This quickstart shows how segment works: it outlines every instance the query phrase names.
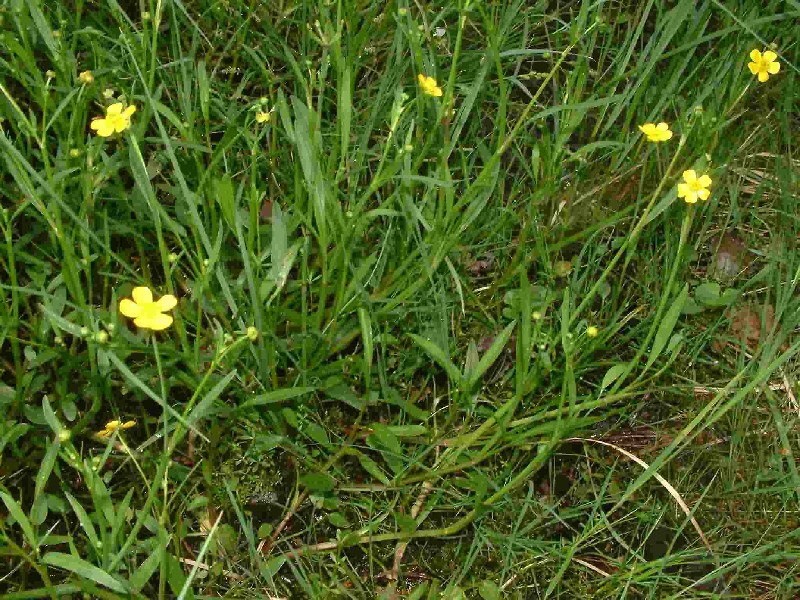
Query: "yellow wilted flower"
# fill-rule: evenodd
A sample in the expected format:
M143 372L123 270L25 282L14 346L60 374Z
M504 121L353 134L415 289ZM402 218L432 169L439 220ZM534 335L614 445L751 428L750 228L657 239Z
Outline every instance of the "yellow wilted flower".
M770 76L778 73L780 69L780 65L777 61L777 54L772 51L766 51L762 53L759 50L755 49L750 52L750 57L752 61L748 63L748 67L752 74L757 75L759 82L766 82Z
M111 436L115 431L120 430L128 429L135 426L136 422L132 420L125 422L124 423L118 420L113 420L106 423L104 429L98 432L98 435L106 438Z
M669 140L673 136L673 132L669 129L669 125L663 121L657 124L651 123L647 123L638 127L650 142L661 142Z
M588 326L586 330L586 335L589 337L593 338L598 336L599 332L598 328L595 326Z
M132 114L136 111L136 107L131 105L123 109L123 103L115 103L107 107L105 117L96 117L91 123L91 129L96 130L98 135L102 137L108 137L115 133L119 133L130 127Z
M707 200L710 194L709 188L712 182L711 178L706 174L699 177L694 170L687 170L682 173L684 183L678 183L678 197L684 199L687 203L692 204L696 203L698 199L703 200Z
M268 123L270 121L271 117L270 112L260 111L258 112L257 112L255 117L258 124Z
M441 97L443 93L442 89L438 85L435 79L424 75L420 73L418 76L418 82L423 92L428 95L435 97Z
M78 76L78 78L83 84L88 85L94 82L94 78L92 72L89 70L81 72Z
M174 308L177 304L176 296L170 295L163 296L157 301L153 301L153 295L150 289L146 287L137 287L132 290L132 300L127 298L122 299L119 306L120 311L124 316L134 319L134 324L138 327L157 331L165 329L173 323L173 316L164 313Z

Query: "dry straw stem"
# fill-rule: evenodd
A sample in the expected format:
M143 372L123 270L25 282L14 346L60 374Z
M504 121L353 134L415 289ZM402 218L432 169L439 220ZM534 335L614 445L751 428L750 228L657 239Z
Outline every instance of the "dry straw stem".
M715 557L713 549L706 536L693 515L691 510L676 489L662 476L658 473L654 471L653 475L656 479L669 493L674 499L688 518L711 555ZM566 441L573 441L594 443L613 448L645 469L649 469L650 465L646 462L628 451L614 444L595 439L587 438L571 438Z

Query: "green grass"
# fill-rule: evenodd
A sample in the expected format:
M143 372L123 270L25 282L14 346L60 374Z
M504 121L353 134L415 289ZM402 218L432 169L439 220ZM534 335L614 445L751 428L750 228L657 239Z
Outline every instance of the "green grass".
M800 158L797 153L800 4L796 0L460 1L437 4L343 0L74 2L0 2L0 233L0 450L0 592L7 598L796 598L800 593L798 352L800 317ZM174 324L161 333L138 330L118 309L136 285L179 297ZM138 107L128 131L99 138L89 124L116 100ZM710 200L690 206L675 196L682 171L692 168L713 178ZM770 45L779 53L780 73L760 84L747 69L749 51ZM664 120L676 134L667 143L647 143L636 126ZM444 91L439 99L420 93L417 73L434 76ZM106 439L96 434L114 419L137 422Z

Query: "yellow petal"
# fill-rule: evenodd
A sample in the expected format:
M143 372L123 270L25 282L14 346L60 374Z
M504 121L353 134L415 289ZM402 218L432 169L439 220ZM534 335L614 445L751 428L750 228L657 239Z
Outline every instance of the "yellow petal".
M705 188L708 188L712 183L711 177L706 174L706 175L701 176L698 180L699 185L700 185Z
M95 130L100 137L108 137L114 133L114 129L112 124L106 119L96 119L92 121L90 127Z
M687 170L683 172L682 176L684 180L687 184L691 184L697 180L697 175L695 170Z
M420 73L419 75L418 73L418 81L420 85L420 86L424 87L426 85L427 81L427 80L426 76Z
M172 316L163 313L159 313L151 317L138 317L134 322L138 327L158 331L165 329L171 325L173 321Z
M696 192L696 193L698 197L702 200L707 200L710 195L710 191L707 189L703 189Z
M757 74L759 69L759 65L758 64L754 62L750 62L749 64L748 62L748 67L752 74L755 75Z
M177 298L174 296L169 294L161 297L157 302L159 308L162 312L170 310L174 308L177 304Z
M109 421L105 426L106 431L107 430L112 431L118 428L120 424L120 421L116 420L112 420L114 421Z
M433 87L433 88L430 92L431 95L435 97L440 97L444 94L443 93L442 89L439 87Z
M762 71L758 73L758 80L761 82L765 82L769 79L769 75L766 71Z
M767 67L768 73L773 74L777 74L780 70L780 63L778 62L771 62Z
M131 318L136 318L140 316L142 312L142 307L138 305L130 299L125 298L121 300L119 307L121 313L125 316Z
M756 49L755 49L750 52L749 56L750 56L751 60L757 63L761 60L762 56L760 51Z
M106 438L111 436L112 432L107 430L102 430L97 433L98 436Z
M106 111L106 115L109 116L119 115L122 111L123 107L123 103L114 103L108 107Z
M683 197L684 201L690 204L696 203L698 198L697 192L689 188L686 193Z
M132 289L132 298L135 303L140 305L149 304L153 302L153 296L151 290L147 287L142 286Z
M679 198L683 198L687 196L691 191L689 185L685 183L679 183L678 186L678 190L677 194Z
M130 118L136 111L137 110L135 105L131 105L126 108L122 114L125 118L130 119Z
M673 137L673 133L671 130L667 130L669 131L664 132L662 138L664 140L668 140L672 138Z
M669 130L669 125L665 122L661 122L655 127L659 130L665 132Z
M121 425L122 430L123 429L128 429L135 426L136 422L135 420L129 420Z
M652 124L648 123L647 123L643 125L639 125L638 127L642 133L646 134L644 135L649 135L652 128Z
M776 60L778 55L774 52L770 50L763 52L762 57L765 62L772 62Z

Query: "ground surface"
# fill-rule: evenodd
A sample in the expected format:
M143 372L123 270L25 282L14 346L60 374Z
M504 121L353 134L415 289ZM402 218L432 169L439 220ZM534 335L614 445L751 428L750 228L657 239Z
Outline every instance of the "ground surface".
M798 323L800 157L797 153L800 4L795 0L456 1L439 4L350 0L48 2L4 0L0 4L0 409L0 591L8 598L796 598L800 595ZM711 178L709 198L690 204L677 196L687 169ZM766 82L750 72L751 50L771 50L779 67L763 66ZM650 142L638 126L667 122L672 138Z

